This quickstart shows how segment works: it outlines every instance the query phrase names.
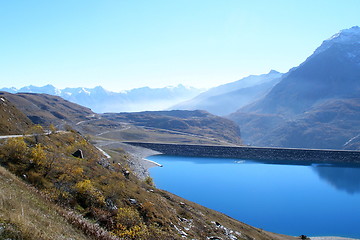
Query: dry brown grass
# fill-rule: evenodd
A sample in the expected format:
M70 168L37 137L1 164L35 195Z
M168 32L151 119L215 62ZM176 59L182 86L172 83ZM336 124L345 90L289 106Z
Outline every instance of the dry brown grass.
M18 235L17 239L47 239L51 240L62 239L89 239L79 230L74 227L55 211L56 206L43 198L30 187L15 176L2 167L0 167L0 222L15 226L20 233L15 233Z
M192 144L197 144L220 145L234 145L214 138L204 136L186 133L176 132L168 130L158 129L150 129L132 126L130 128L117 130L106 132L94 138L95 139L112 139L120 141L128 142L132 141L151 142L169 143Z

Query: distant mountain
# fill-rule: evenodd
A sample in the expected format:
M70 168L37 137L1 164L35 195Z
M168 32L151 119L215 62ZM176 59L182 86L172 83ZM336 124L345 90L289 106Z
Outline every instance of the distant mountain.
M285 74L280 82L262 99L242 108L228 117L239 123L242 130L242 136L245 143L262 146L300 147L319 148L358 149L359 145L354 142L359 141L360 111L359 107L360 103L360 27L354 27L342 31L324 42L304 63Z
M13 88L6 88L0 89L0 91L6 91L12 93L16 93L20 92L27 93L43 93L62 97L67 100L87 107L98 113L109 112L128 112L150 110L161 110L166 109L177 103L191 98L199 94L202 90L181 85L175 87L155 88L144 87L118 93L105 90L105 89L99 86L94 88L72 88L58 89L51 85L48 85L41 87L31 85L19 89Z
M219 86L202 93L194 98L171 107L171 109L194 110L198 109L205 110L217 115L227 115L252 102L264 96L276 84L281 80L282 73L272 70L268 74L258 75L252 75L237 81Z

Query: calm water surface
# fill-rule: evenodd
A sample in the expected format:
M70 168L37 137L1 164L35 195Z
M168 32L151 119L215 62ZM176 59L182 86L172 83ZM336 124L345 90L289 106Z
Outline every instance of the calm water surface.
M316 165L306 166L294 165L266 164L248 160L209 158L197 158L160 155L147 158L163 165L163 168L157 167L151 169L151 174L157 187L171 192L192 201L224 213L246 223L269 231L296 236L303 234L310 236L339 236L360 238L360 168L342 167L337 167L329 165Z

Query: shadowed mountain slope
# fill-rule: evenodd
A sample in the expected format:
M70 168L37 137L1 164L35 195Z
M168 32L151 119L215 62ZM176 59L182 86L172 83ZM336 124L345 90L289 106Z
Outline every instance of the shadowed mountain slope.
M230 115L229 118L239 123L242 130L243 139L246 143L261 146L327 148L350 148L354 149L355 145L346 144L349 140L357 136L357 128L360 118L354 116L358 116L358 109L360 93L360 27L355 27L342 31L323 43L307 60L298 67L291 70L283 76L282 80L262 99L249 105Z
M0 135L22 134L28 129L32 126L32 122L27 118L25 114L24 114L20 111L9 101L7 99L4 95L0 93Z
M56 125L69 124L73 124L82 121L94 118L95 114L89 109L85 107L72 103L61 98L60 97L44 94L21 93L13 94L5 92L0 92L1 96L3 96L11 102L29 118L34 124L48 125L52 124Z

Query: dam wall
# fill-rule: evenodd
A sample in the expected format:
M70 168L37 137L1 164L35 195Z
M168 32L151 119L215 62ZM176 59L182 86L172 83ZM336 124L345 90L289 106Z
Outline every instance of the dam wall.
M331 163L354 164L360 164L360 151L338 150L306 149L280 148L253 147L243 146L224 146L177 144L156 143L134 142L125 142L125 143L154 150L167 155L197 157L208 157L231 158L246 159L259 160L263 162L270 163L304 164L321 163Z

